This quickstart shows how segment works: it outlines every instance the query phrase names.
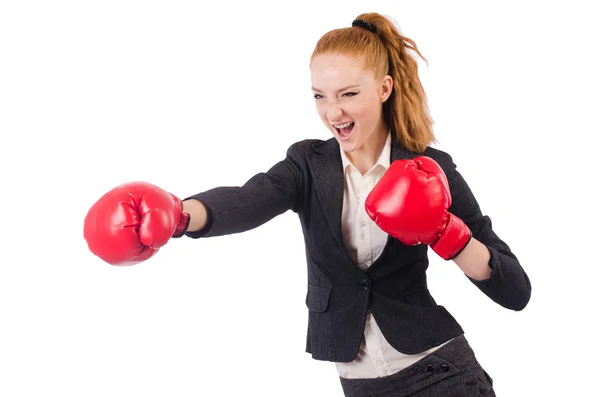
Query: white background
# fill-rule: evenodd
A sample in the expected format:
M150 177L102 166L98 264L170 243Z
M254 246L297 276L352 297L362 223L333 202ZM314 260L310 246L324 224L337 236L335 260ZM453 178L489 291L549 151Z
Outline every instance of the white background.
M149 181L181 197L222 185L237 185L281 160L291 143L306 138L330 138L315 111L310 89L309 57L318 38L330 29L348 26L358 13L375 11L395 17L406 35L413 38L430 64L421 63L421 77L429 98L440 148L450 153L497 231L518 256L533 282L533 297L523 312L513 312L496 305L466 280L456 265L433 256L428 274L432 295L458 319L482 364L494 378L497 396L598 395L598 276L598 194L592 193L600 178L594 149L598 134L599 64L596 53L600 32L592 2L525 2L325 1L289 3L103 0L99 1L5 1L0 7L1 254L0 259L0 396L342 396L334 364L312 360L304 351L307 315L305 304L306 276L303 241L298 220L291 211L245 234L202 240L174 239L149 261L135 267L119 268L105 264L88 252L82 231L85 212L104 192L128 180Z

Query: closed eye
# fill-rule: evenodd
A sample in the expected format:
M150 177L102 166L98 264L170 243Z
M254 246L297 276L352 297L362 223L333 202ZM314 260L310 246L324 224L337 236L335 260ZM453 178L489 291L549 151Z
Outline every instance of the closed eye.
M356 95L359 93L357 92L346 92L348 93L344 93L343 96L351 97Z

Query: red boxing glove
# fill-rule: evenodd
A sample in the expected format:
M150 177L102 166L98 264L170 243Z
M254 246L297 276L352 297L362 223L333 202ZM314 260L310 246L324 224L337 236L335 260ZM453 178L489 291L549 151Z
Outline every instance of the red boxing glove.
M470 240L472 235L470 230L463 221L447 211L452 203L448 181L441 167L432 158L422 156L409 160L398 160L393 163L373 189L366 199L365 208L368 215L382 230L401 241L406 245L427 244L441 257L446 260L453 259L461 252Z
M84 221L84 237L91 252L106 262L112 265L134 265L150 258L173 237L181 237L189 225L190 215L182 211L182 201L173 195L151 184L142 182L132 182L121 185L102 196L89 210Z

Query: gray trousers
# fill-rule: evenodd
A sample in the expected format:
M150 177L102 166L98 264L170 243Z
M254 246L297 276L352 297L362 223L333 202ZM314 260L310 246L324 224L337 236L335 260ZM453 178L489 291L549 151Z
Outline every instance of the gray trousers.
M492 379L479 363L465 336L461 335L431 354L412 365L392 375L384 377L371 379L352 379L340 378L345 397L465 397L488 396L495 397Z

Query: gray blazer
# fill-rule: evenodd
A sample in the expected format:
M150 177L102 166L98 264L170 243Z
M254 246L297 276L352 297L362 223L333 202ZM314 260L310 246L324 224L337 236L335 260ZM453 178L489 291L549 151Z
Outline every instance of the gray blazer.
M295 143L288 149L286 157L267 171L256 174L242 186L222 186L188 197L202 201L209 212L209 220L204 230L185 233L190 238L203 238L239 233L255 228L289 210L297 214L303 231L308 272L306 303L308 310L308 324L306 349L315 359L339 362L351 362L357 355L362 340L367 310L371 312L389 343L400 352L414 354L429 349L463 333L461 327L447 310L435 302L427 287L428 247L424 245L408 246L389 236L382 255L364 272L348 257L343 240L341 219L344 187L344 178L338 143L332 138L326 141L311 139ZM508 309L521 310L528 304L531 292L530 280L510 248L493 231L490 218L483 215L474 196L447 153L430 147L423 154L411 153L392 140L391 161L424 155L432 158L440 164L448 179L453 202L449 210L467 224L475 238L487 246L491 255L490 265L492 272L489 280L471 282L493 301Z

